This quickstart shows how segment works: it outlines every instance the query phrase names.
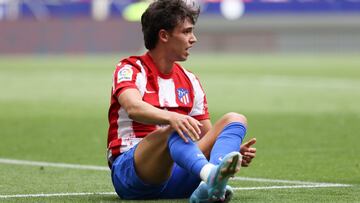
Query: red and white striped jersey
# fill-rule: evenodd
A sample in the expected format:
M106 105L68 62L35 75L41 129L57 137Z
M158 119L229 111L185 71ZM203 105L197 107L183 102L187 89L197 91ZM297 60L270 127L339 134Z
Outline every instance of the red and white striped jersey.
M147 53L142 56L132 56L121 61L117 66L113 76L113 85L111 95L111 102L108 117L109 121L108 140L108 160L110 164L117 156L133 147L146 135L160 127L155 125L150 125L137 122L129 118L127 113L123 107L119 104L118 99L119 95L125 90L129 88L135 88L139 90L143 100L155 107L191 116L198 120L209 119L206 97L204 92L198 79L194 74L186 70L176 63L174 63L173 70L170 74L162 74L156 67L150 55Z

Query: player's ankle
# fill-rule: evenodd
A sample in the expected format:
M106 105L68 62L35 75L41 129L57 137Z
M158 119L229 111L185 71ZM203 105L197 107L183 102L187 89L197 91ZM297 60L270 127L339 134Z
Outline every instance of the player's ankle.
M200 173L200 177L202 180L203 181L206 183L208 180L210 174L213 168L216 167L216 166L210 163L208 164L207 164L201 169Z

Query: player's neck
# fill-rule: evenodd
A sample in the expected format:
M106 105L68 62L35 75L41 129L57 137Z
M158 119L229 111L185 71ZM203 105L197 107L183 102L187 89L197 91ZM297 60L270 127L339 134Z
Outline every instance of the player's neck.
M153 61L158 69L162 74L168 74L172 72L172 68L173 68L174 61L169 59L167 54L166 53L159 50L154 49L149 51L149 54L153 60Z

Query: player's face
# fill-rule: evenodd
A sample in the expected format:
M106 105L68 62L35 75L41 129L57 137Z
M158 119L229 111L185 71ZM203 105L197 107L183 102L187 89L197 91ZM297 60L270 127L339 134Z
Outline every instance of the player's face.
M169 53L172 57L171 58L175 61L185 61L189 55L189 50L194 44L197 40L193 32L194 28L194 26L188 18L187 17L184 21L179 23L170 34L168 43L169 47Z

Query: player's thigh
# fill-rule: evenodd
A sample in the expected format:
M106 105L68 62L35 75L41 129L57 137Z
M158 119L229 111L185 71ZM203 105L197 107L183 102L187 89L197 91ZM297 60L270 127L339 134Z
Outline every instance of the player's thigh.
M123 199L153 199L157 198L161 193L166 185L166 183L153 185L144 183L144 182L138 175L134 165L134 154L135 150L138 145L135 146L121 155L117 157L112 165L111 174L113 185L117 194Z
M161 183L165 181L170 177L173 164L173 161L170 155L168 148L168 136L174 131L168 127L166 128L160 129L153 132L146 136L143 140L139 142L134 155L134 161L136 170L139 176L144 182L153 184L157 184Z
M231 112L226 114L217 121L213 126L198 143L199 149L203 152L205 156L209 159L211 150L217 138L225 127L229 124L233 122L239 122L247 126L247 120L245 116L241 114Z

